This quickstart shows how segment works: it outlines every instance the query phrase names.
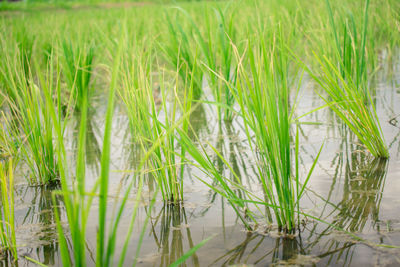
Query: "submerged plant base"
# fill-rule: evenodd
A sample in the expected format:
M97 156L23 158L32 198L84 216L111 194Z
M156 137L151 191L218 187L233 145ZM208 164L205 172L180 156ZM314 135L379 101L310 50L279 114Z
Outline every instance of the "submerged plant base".
M172 197L171 199L164 201L164 204L168 206L183 207L184 205L184 200L174 200Z
M251 226L251 230L248 230L248 232L255 233L265 236L276 237L289 238L293 238L297 237L300 232L302 232L301 228L296 226L297 227L292 227L290 231L288 230L273 224L252 224Z

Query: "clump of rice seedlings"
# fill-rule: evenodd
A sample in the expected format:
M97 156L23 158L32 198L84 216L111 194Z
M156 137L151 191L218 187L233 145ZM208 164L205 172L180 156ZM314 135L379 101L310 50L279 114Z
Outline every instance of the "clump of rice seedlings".
M227 9L215 8L213 11L217 19L216 23L207 16L205 20L206 29L204 35L190 14L184 10L179 8L179 10L188 20L192 30L190 35L185 33L187 37L197 43L203 56L205 68L204 69L209 73L208 78L208 82L215 98L219 121L224 115L224 120L228 121L232 121L234 114L232 108L235 100L228 86L217 76L221 76L225 80L233 84L236 77L235 62L231 44L236 38L236 33L234 25L235 18L234 13L228 15Z
M218 29L216 32L217 35L213 45L211 34L212 36L212 27L207 20L207 30L210 37L209 43L210 43L209 47L211 51L203 50L203 52L212 53L205 58L209 59L207 65L210 77L209 81L215 98L217 102L223 104L224 120L229 121L233 121L234 113L232 109L235 102L235 99L226 83L221 81L217 76L222 76L224 80L232 84L235 84L236 74L236 68L234 55L231 43L235 41L236 37L236 33L234 25L235 18L234 13L227 17L227 9L223 10L219 8L214 10L217 20ZM217 57L214 64L210 60L213 54ZM220 108L218 108L219 117L222 118Z
M13 165L13 161L10 157L10 159L6 161L0 162L0 186L1 194L0 223L0 243L1 249L9 250L13 256L14 260L17 260L17 249L15 229L14 210L14 186Z
M295 138L295 154L292 153L292 146L291 125L294 121L293 112L289 106L289 90L291 85L289 77L289 62L287 52L284 48L284 37L280 30L278 34L273 34L268 40L270 44L266 44L264 40L259 40L259 45L253 48L251 41L248 48L248 56L250 72L245 71L244 67L240 66L238 77L236 99L240 106L241 114L244 121L245 131L252 151L257 161L257 175L262 185L267 201L266 205L270 206L275 216L276 222L281 230L287 232L294 231L299 214L299 202L319 155L319 153L302 186L299 175L298 156L299 141L297 132Z
M338 61L338 68L343 79L353 81L356 87L362 90L368 90L367 78L366 51L368 12L369 0L365 1L364 18L361 34L358 34L354 16L350 13L347 18L341 20L341 25L339 25L342 29L337 29L334 18L332 9L329 0L326 0L328 9L330 22L334 38L334 42L335 46L334 53Z
M144 172L141 171L145 163L159 143L157 142L149 150L142 160L135 177L139 179L138 188L135 197L135 203L128 227L128 232L124 234L124 240L119 259L114 259L118 235L118 229L132 189L135 179L131 181L120 199L120 203L114 212L110 220L108 215L109 195L108 187L109 183L109 175L112 121L114 106L114 98L120 66L121 56L123 45L120 39L112 71L106 116L101 163L100 177L94 187L88 193L85 189L85 147L87 124L86 116L88 107L86 98L83 98L81 113L81 123L79 131L78 157L74 182L71 186L68 182L70 178L67 166L65 146L62 141L62 129L57 122L56 115L57 111L52 107L51 116L56 121L55 126L57 134L59 147L58 151L62 190L53 194L53 203L57 194L63 197L70 233L70 237L64 232L59 211L55 208L59 240L62 262L64 266L86 266L86 231L89 213L95 197L99 196L98 222L96 258L95 262L96 266L112 266L117 262L119 266L123 266L126 258L141 198L141 193L144 186ZM182 256L173 266L177 266L183 262L208 240L204 240ZM146 221L141 233L136 253L133 259L133 266L136 266L141 245L149 216ZM149 214L155 202L156 191L150 205ZM67 239L71 240L70 245Z
M60 248L62 260L64 266L70 266L72 263L77 266L86 266L86 230L90 209L97 191L99 195L99 218L98 225L96 266L109 266L113 264L113 256L115 252L116 235L121 216L127 202L132 183L128 188L124 194L120 205L110 223L110 228L106 230L108 197L109 172L111 137L111 129L112 117L114 109L114 94L117 83L117 78L119 71L119 64L122 45L119 45L112 72L106 117L101 164L100 178L90 192L86 192L85 187L85 159L87 131L87 115L88 107L87 94L82 95L82 100L80 108L80 123L76 170L74 181L71 186L69 181L72 179L68 170L65 147L63 141L63 132L62 127L57 119L57 111L53 106L50 113L55 123L55 129L57 134L58 146L57 154L59 158L60 177L62 190L53 193L53 202L56 203L55 196L60 195L63 197L67 218L71 234L70 238L72 249L69 250L68 238L62 227L59 211L55 208ZM126 237L125 252L130 235L129 233ZM122 265L126 255L120 257L120 265ZM137 216L135 211L132 216L132 224ZM139 201L138 200L134 210L137 210ZM137 196L141 195L139 190ZM47 98L52 97L47 94Z
M2 55L1 59L2 61L0 65L0 76L2 88L2 97L5 98L1 101L5 104L7 98L11 98L13 100L17 98L13 89L16 86L23 86L23 83L26 83L30 76L29 61L26 60L26 53L23 48L20 47L20 44L16 44L8 42L5 40L0 40L1 42Z
M300 211L299 203L319 156L320 150L305 180L301 183L299 175L299 140L297 132L294 143L291 134L291 124L296 121L293 117L293 111L289 107L289 91L290 85L287 53L284 48L282 33L268 38L269 46L261 39L258 45L249 44L247 57L250 71L248 72L244 65L239 65L236 86L232 91L239 106L247 139L256 162L256 174L261 184L265 195L265 199L256 196L245 188L236 173L233 181L225 178L216 169L203 148L203 154L186 137L182 138L188 152L195 160L195 164L201 168L206 175L218 180L219 187L207 183L211 188L228 199L246 226L250 228L252 223L258 223L255 217L247 208L246 203L264 205L270 208L275 217L275 221L281 231L288 233L293 232L298 224ZM217 150L212 148L234 174L233 169ZM263 216L270 223L268 208ZM241 189L245 194L238 195L235 189ZM236 50L237 57L242 59L245 55L238 55ZM296 146L293 154L292 145Z
M73 98L75 102L75 110L80 111L82 105L84 104L82 102L85 97L89 102L90 92L90 84L92 75L93 67L93 63L95 52L95 48L92 43L82 42L73 43L69 40L65 39L62 43L63 62L63 71L68 88L73 95Z
M199 48L197 47L195 42L191 42L191 35L183 26L179 21L179 12L173 21L169 15L166 15L166 19L168 24L169 40L169 45L161 44L159 45L168 62L174 67L175 67L182 81L186 81L187 77L191 77L193 85L193 99L200 99L203 93L202 83L203 75L200 67L199 54Z
M149 55L142 57L138 56L132 60L135 62L129 64L130 57L135 54L140 55L141 48L137 48L139 52L130 51L126 58L125 63L127 67L123 77L123 86L120 92L121 97L125 105L133 135L140 146L143 154L148 152L150 147L155 147L148 159L147 166L151 170L151 174L157 182L164 200L169 203L177 204L183 200L183 179L179 178L183 171L183 167L179 161L178 153L179 149L174 129L179 126L186 132L188 131L189 118L188 114L191 109L192 101L194 93L194 85L195 81L192 76L185 78L186 82L182 92L178 91L180 71L177 71L171 91L173 99L170 104L167 97L171 95L167 87L170 86L164 82L165 78L163 74L159 74L159 84L154 88L153 80L150 75L151 71L150 64L151 56ZM181 149L180 153L184 155L185 151Z
M367 80L366 51L366 42L368 14L368 7L369 1L367 0L365 6L363 28L360 35L357 34L355 24L353 20L344 24L343 46L340 45L340 37L339 33L336 29L331 8L328 1L328 7L336 45L337 62L325 56L316 56L320 69L319 73L312 73L311 75L327 94L327 97L322 95L320 96L331 108L355 134L368 150L376 157L388 158L389 154L388 150L375 108L374 103L369 88Z
M7 102L13 116L13 126L9 129L12 136L21 144L22 153L27 162L32 174L29 180L32 184L44 184L56 182L58 175L58 171L57 162L53 140L53 123L49 115L49 106L54 105L53 100L49 101L45 100L42 94L42 90L49 89L52 95L55 93L53 85L54 80L53 73L48 73L46 80L42 79L38 84L32 77L25 77L22 72L17 72L18 75L9 77L9 91L6 96ZM8 58L7 67L20 66L18 63L12 62L12 58Z

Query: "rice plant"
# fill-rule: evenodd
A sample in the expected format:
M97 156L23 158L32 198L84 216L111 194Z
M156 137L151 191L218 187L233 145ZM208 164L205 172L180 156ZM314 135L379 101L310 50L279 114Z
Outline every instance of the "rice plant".
M18 73L15 77L11 76L9 82L8 92L6 97L8 105L15 118L13 121L14 125L9 129L14 138L23 145L21 148L29 167L31 171L31 176L28 180L33 184L41 184L52 183L56 181L58 176L58 171L57 162L53 140L53 123L48 112L50 105L53 105L52 101L45 100L41 91L44 87L50 88L50 94L55 94L53 87L54 77L55 73L49 73L46 80L42 80L38 83L31 77L25 77L22 73ZM20 67L20 60L16 62L11 58L7 58L7 68Z
M341 18L339 28L337 29L333 13L329 0L326 0L330 23L333 32L335 48L333 52L338 59L338 67L342 78L345 80L349 79L354 82L356 87L366 91L368 88L367 80L366 57L366 44L369 0L365 0L364 19L362 26L361 34L358 33L354 16L350 12L347 18Z
M235 43L236 35L235 27L234 23L236 18L234 13L229 14L227 10L228 6L223 10L220 8L214 10L215 15L217 18L218 29L215 37L212 36L214 31L209 20L207 20L207 31L209 38L208 42L205 40L200 38L200 31L197 30L198 35L197 39L204 43L203 46L203 53L208 55L205 57L208 59L206 63L209 74L209 82L213 92L216 102L221 105L217 105L218 111L218 115L221 119L221 106L224 114L224 120L228 121L232 121L234 116L233 105L235 103L235 99L226 83L221 81L217 76L221 75L224 79L234 85L236 77L236 64L234 54L232 48L232 43ZM205 49L205 43L209 43L208 50ZM211 61L214 56L215 62Z
M15 39L16 39L19 51L19 55L23 71L23 72L27 78L28 77L31 70L30 71L30 66L32 63L33 51L35 40L26 30L27 29L23 28L17 31L16 30Z
M9 119L9 113L8 113L1 111L0 114L0 118L2 119L0 125L0 158L4 158L13 157L18 160L21 156L20 154L21 150L21 147L20 138L15 136L13 133L14 129L13 128L15 124L14 122ZM15 163L16 159L14 162Z
M180 20L179 13L178 13L174 20L167 14L166 17L169 35L169 45L161 44L160 47L165 57L177 71L182 81L186 81L189 73L193 84L193 99L200 99L203 93L202 82L203 78L203 74L200 67L199 53L199 49L194 42L191 42L191 35L182 25L179 21Z
M55 123L59 148L57 152L59 159L58 163L59 165L62 190L58 192L54 192L53 199L55 203L55 196L60 194L63 198L68 222L71 231L72 250L70 252L67 240L68 238L61 225L61 219L59 211L55 209L57 221L57 225L63 265L69 266L73 263L77 266L86 266L86 234L87 222L90 209L97 191L99 192L99 218L98 225L96 266L109 266L113 263L112 259L115 252L116 232L132 186L128 186L128 188L124 194L122 202L111 222L110 227L110 233L106 230L107 214L109 174L111 131L111 125L114 106L114 94L117 82L117 76L119 72L119 62L122 45L118 45L118 50L112 71L112 79L110 84L109 99L106 116L105 131L101 161L101 168L99 180L89 193L85 190L85 153L87 124L88 98L88 94L83 94L80 109L81 116L79 134L76 170L74 181L71 188L69 181L71 179L66 159L66 152L63 140L62 128L56 117L57 111L54 106L51 109L50 113ZM119 262L121 266L125 260L122 255ZM132 217L132 223L135 219L136 211ZM129 240L130 234L125 238ZM49 93L45 97L50 98ZM140 198L140 190L138 195Z
M194 85L195 81L192 76L186 76L184 90L183 92L179 92L179 81L180 71L178 70L174 79L174 84L170 93L167 87L164 76L160 73L158 88L153 88L153 81L150 75L151 70L149 67L151 56L143 58L137 57L132 65L126 62L129 66L123 77L123 87L120 92L120 94L125 105L132 132L140 146L143 153L147 153L150 147L155 147L148 160L148 166L157 182L164 200L169 203L176 204L183 200L183 179L180 178L183 172L183 167L178 160L178 141L175 136L175 128L179 126L186 132L188 130L189 118L194 92ZM173 101L169 105L167 97L172 93ZM181 149L181 155L185 155L185 151ZM194 71L190 72L193 76ZM159 141L160 144L156 146Z
M0 66L0 76L2 88L2 102L6 103L8 98L15 101L17 97L15 87L17 86L22 87L28 80L30 76L30 58L27 62L26 52L20 46L20 44L11 44L5 40L0 40L1 42L2 63Z
M370 152L375 157L389 158L388 150L376 111L367 80L366 53L366 42L369 0L365 1L364 18L361 35L357 33L354 20L351 20L343 25L343 46L340 45L340 32L336 30L333 14L328 0L327 2L331 24L336 45L336 50L337 60L332 60L325 56L315 55L320 67L319 73L312 73L313 77L326 93L328 97L321 94L320 96L354 133Z
M23 12L0 13L0 164L1 208L0 241L8 255L16 255L14 224L8 223L15 205L17 222L24 215L32 221L23 219L22 227L39 222L41 229L51 229L55 224L59 239L48 245L30 243L25 246L38 260L23 256L38 265L58 263L81 266L139 265L142 242L148 242L148 222L156 222L151 230L157 244L144 247L162 252L156 259L146 256L142 261L151 260L170 266L181 266L193 254L193 265L208 263L262 264L267 261L280 265L303 259L304 246L295 244L311 238L319 231L325 210L329 210L330 225L317 238L330 241L326 252L317 241L305 250L325 253L315 258L331 262L347 253L337 242L357 248L360 242L342 242L333 237L332 230L363 231L369 220L378 231L386 225L377 216L393 214L388 210L379 210L379 205L390 199L381 195L388 162L363 152L365 147L376 157L389 157L377 114L396 113L396 84L389 84L387 78L377 81L393 89L381 99L376 98L373 83L381 63L396 68L395 58L400 38L399 0L388 0L383 3L366 0L363 13L363 1L258 1L250 1L174 3L174 8L158 5L124 8L138 3L84 5L78 4L73 9L53 12L35 12L47 6L46 2L36 6L25 5ZM314 200L314 191L306 188L321 151L309 152L315 140L308 140L303 146L299 141L327 130L330 150L336 145L336 126L339 119L343 120L339 135L355 132L350 164L354 166L359 156L363 163L355 168L346 168L342 200L334 194L337 183L333 178L330 192L326 187L312 188L322 191L321 200ZM295 118L299 90L314 84L297 71L299 61L317 83L315 92L338 116L319 127L310 122L303 129L300 118ZM200 234L192 231L204 227L206 233L217 224L223 235L217 242L231 245L229 229L237 242L237 228L224 224L238 221L249 230L242 245L229 248L227 253L214 250L217 260L204 259L194 252L208 240L193 245ZM21 167L21 173L29 173L29 181L17 189L39 185L32 201L26 203L26 192L21 193L23 207L12 201L12 169L8 164ZM312 204L324 206L320 217L304 214L302 204ZM328 150L318 170L327 172L323 182L329 182L331 166L326 158L336 151ZM276 224L279 230L276 246L270 254L258 252L257 248L268 249ZM27 238L33 241L53 238L47 230ZM317 98L305 91L307 97L301 107L311 104L315 110ZM232 212L215 202L219 193L232 207ZM54 202L36 210L48 193ZM92 102L94 94L107 105L93 107ZM152 210L160 201L163 209L157 217ZM134 157L128 157L125 149L133 148ZM118 165L126 160L131 171ZM70 115L76 117L77 125L71 125ZM129 141L120 140L123 129ZM268 237L261 237L269 228L273 230ZM198 181L208 186L208 190L197 186ZM118 194L113 194L114 186L121 186ZM398 145L395 138L388 147ZM88 171L91 166L100 167L95 171ZM181 236L186 231L188 244ZM290 54L300 60L291 62ZM312 119L321 120L320 112ZM302 216L308 217L303 228ZM112 179L122 172L122 179ZM309 157L316 160L307 166ZM12 2L0 6L11 8ZM26 207L35 206L22 215ZM299 227L298 238L292 238ZM310 199L302 199L306 191ZM351 234L358 241L366 241ZM16 2L15 9L23 7ZM184 253L185 244L190 251Z
M135 177L139 180L138 189L135 198L135 203L129 224L128 231L125 235L120 258L115 261L114 256L116 252L117 237L119 227L123 213L127 206L129 196L135 179L131 181L123 194L120 204L113 212L111 220L108 219L109 185L109 176L112 121L114 108L114 97L119 74L123 44L123 40L119 40L118 47L112 71L106 116L105 128L102 151L100 176L95 186L88 193L85 188L85 148L87 124L86 120L88 104L85 96L82 103L79 134L78 155L75 178L72 187L68 184L69 174L67 166L65 149L62 139L62 131L57 122L55 127L58 134L59 147L58 154L62 190L53 194L53 202L56 195L61 195L64 200L66 214L71 233L72 250L69 250L68 237L61 226L61 214L55 209L57 216L57 225L63 265L70 266L72 263L77 266L86 266L86 230L88 222L88 216L93 202L98 191L99 200L96 260L96 266L113 266L117 261L119 266L123 266L127 256L128 249L140 202L143 187L144 175L141 171L144 164L159 144L155 142L154 146L149 148L150 152L144 155ZM137 259L142 241L140 241L133 261L133 266L137 265ZM189 251L178 260L183 261L195 251ZM150 213L158 191L157 189L150 205ZM53 118L56 118L56 110L52 108L51 113ZM139 239L142 240L146 226L146 222ZM203 241L197 245L196 250L207 241Z
M209 176L219 181L219 188L207 183L212 189L221 194L229 200L239 215L242 208L246 211L241 219L249 228L250 224L245 219L250 217L250 221L257 222L256 218L245 208L247 203L252 203L264 205L272 209L277 224L280 230L287 233L294 232L299 219L300 211L299 203L320 154L322 147L317 156L304 181L300 182L299 171L299 144L298 133L294 136L295 142L291 134L291 123L297 122L293 116L293 111L289 107L289 90L290 86L288 62L288 53L284 50L283 37L279 34L274 34L268 40L268 45L261 39L258 47L249 42L247 56L250 72L241 64L238 69L238 78L232 91L240 108L240 114L243 120L246 137L256 162L256 174L262 186L265 197L265 201L247 191L236 173L234 182L222 176L211 164L209 156L196 149L194 144L182 137L182 141L187 147L187 151L195 160L197 165ZM235 171L214 147L213 148L232 172ZM234 188L239 188L243 190L247 199L235 192ZM268 218L268 214L264 214L266 220L270 222ZM294 143L295 149L294 154L292 147ZM243 55L236 54L240 59Z
M93 69L93 62L95 54L95 48L93 43L79 42L77 44L65 39L62 43L63 61L62 59L63 66L63 70L66 82L71 94L72 94L75 101L75 110L80 111L82 105L85 97L89 102L90 92L90 85Z
M13 161L11 157L10 159L6 161L0 162L0 184L1 194L0 223L0 245L2 250L9 250L13 256L14 260L18 260L17 252L16 235L15 231L14 198L14 188Z
M244 121L245 130L251 148L257 161L257 175L261 183L269 205L273 211L279 228L286 232L294 231L299 214L299 202L319 156L320 150L308 174L303 183L300 182L298 160L299 137L297 131L293 142L291 134L291 124L298 121L293 118L294 110L289 108L289 95L291 84L289 76L289 66L288 53L284 48L284 42L286 38L278 27L278 32L269 37L267 45L264 40L259 40L259 46L251 47L253 43L249 42L248 55L250 74L241 65L237 86L237 98ZM292 143L296 148L293 155L292 151ZM254 134L254 143L251 141Z
M218 19L215 21L208 16L208 9L206 14L205 21L206 28L204 33L188 12L178 7L178 11L188 20L190 26L190 30L185 30L177 20L178 27L185 36L185 40L187 39L197 44L205 62L200 62L206 67L199 69L208 72L208 83L213 93L215 99L219 121L223 115L225 121L232 121L234 114L232 110L234 102L234 98L229 88L218 76L222 76L227 81L233 83L236 77L235 62L231 43L235 41L236 37L236 33L234 25L235 18L234 13L228 14L228 5L225 9L215 8L212 13Z

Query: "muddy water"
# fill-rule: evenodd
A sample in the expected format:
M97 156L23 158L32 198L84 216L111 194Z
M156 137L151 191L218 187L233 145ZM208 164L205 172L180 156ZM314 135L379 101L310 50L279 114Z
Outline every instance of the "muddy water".
M264 266L269 265L330 266L400 266L400 250L384 248L378 245L383 244L400 246L400 140L400 117L394 118L400 114L400 78L398 64L384 65L372 83L377 109L391 156L387 161L372 158L357 141L356 137L326 108L302 118L301 132L301 170L305 175L323 142L324 148L301 204L304 212L320 219L305 218L296 236L286 237L280 236L274 226L260 226L258 231L247 233L227 202L196 179L202 174L189 166L185 171L185 202L180 206L164 206L161 200L157 200L152 210L148 205L155 187L154 182L148 178L131 244L129 248L127 262L132 262L142 232L143 238L137 266L167 266L203 239L213 236L211 240L186 261L186 266ZM21 257L26 255L50 266L61 266L51 194L52 188L26 187L21 173L16 192L16 208L17 236L20 256L19 265L34 265ZM193 125L203 142L208 141L220 150L237 172L241 174L242 181L254 192L261 192L258 181L254 177L254 163L239 120L219 127L214 109L205 105L197 108L193 115ZM121 109L117 107L113 127L113 140L111 172L111 193L115 195L125 188L139 159L135 146L131 141L126 117ZM88 188L92 187L98 175L105 103L100 99L90 113L88 124L87 158ZM306 78L303 82L301 98L297 111L298 116L324 103L312 91L313 84ZM94 203L89 221L94 221L93 225L89 224L87 246L88 264L93 265L96 246L97 203ZM67 133L68 145L71 163L76 145L78 124L75 120L70 123ZM120 239L116 251L120 251L129 223L131 211L127 209L119 230ZM358 241L331 225L356 234L366 241ZM215 164L221 171L230 174L215 157ZM6 257L0 265L11 265ZM116 207L111 201L110 210ZM149 213L151 218L145 221Z

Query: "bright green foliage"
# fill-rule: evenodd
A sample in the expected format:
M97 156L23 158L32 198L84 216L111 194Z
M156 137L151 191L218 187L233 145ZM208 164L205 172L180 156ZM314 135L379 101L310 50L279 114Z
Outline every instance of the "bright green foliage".
M89 101L89 88L91 80L93 68L94 51L95 49L93 44L84 42L82 43L73 43L68 40L64 40L62 44L63 58L62 62L64 75L69 89L72 93L75 101L75 109L79 111L82 107L84 99L86 98L86 101Z
M294 112L289 109L289 90L290 86L289 79L288 57L283 42L284 38L280 34L270 36L267 44L261 41L259 46L249 43L248 52L245 56L249 64L250 72L241 64L238 69L238 79L231 91L240 107L240 114L243 120L246 136L256 162L256 173L262 185L265 196L264 200L247 191L226 159L214 148L212 148L234 174L234 181L225 178L215 167L206 152L198 149L184 134L180 134L182 143L186 146L187 151L195 161L195 165L199 166L202 171L219 182L219 187L206 182L211 188L229 200L241 220L249 227L248 221L258 222L247 208L246 203L260 204L271 208L275 216L276 222L281 230L287 232L293 232L297 223L300 214L299 203L320 154L320 150L304 182L300 183L298 160L299 156L298 151L299 145L298 134L296 132L294 158L292 149L293 143L291 133L291 125L294 121L292 117ZM246 193L238 195L235 189L240 189ZM264 214L264 218L270 223L269 214ZM244 218L241 214L241 210L245 212Z
M340 45L340 37L339 33L336 29L331 8L328 1L328 7L336 45L337 60L332 60L325 56L315 56L321 68L319 73L311 74L314 78L327 94L329 97L321 95L324 100L331 108L356 135L369 151L376 157L388 158L389 154L370 91L367 79L366 55L366 44L368 7L369 1L367 0L365 5L364 16L363 29L360 35L357 34L356 27L353 19L345 23L343 27L344 32L343 37L343 46Z
M19 52L19 55L23 71L26 77L28 77L30 72L30 67L32 58L34 43L35 39L27 32L25 28L22 28L22 29L16 32L16 36L15 37L17 44Z
M194 62L194 64L189 64L192 70L192 76L194 79L194 98L198 100L197 88L202 84L199 82L202 78L201 73L208 73L208 83L213 93L217 106L219 120L222 118L222 110L224 113L224 119L231 122L235 114L231 111L234 103L234 99L225 81L231 82L235 80L236 76L236 71L234 63L234 56L231 43L236 39L236 33L234 25L235 13L228 13L228 5L226 9L216 8L210 13L218 19L214 22L208 15L208 8L205 18L205 31L203 34L202 30L189 13L181 8L177 8L180 14L188 20L190 28L184 29L178 19L176 22L177 28L183 37L181 42L185 44L181 46L178 54L182 52L181 66L179 72L181 77L185 77L185 68L181 68L184 62ZM189 43L196 44L196 50L200 49L203 61L199 61L197 53L196 55L187 51L190 48ZM171 21L169 21L169 27L174 37L179 36ZM177 64L178 59L175 55L173 63Z
M236 18L234 15L235 13L226 16L227 11L219 9L215 10L218 20L219 30L218 28L217 49L217 55L219 55L219 69L216 69L215 72L220 73L224 80L230 82L228 83L234 84L236 79L236 68L234 58L235 60L231 42L235 42L236 37L236 33L234 23ZM232 109L235 102L235 100L231 91L224 81L221 83L216 83L219 85L214 89L216 98L217 98L218 102L225 104L227 108L224 111L224 119L227 121L232 121L234 116ZM223 100L220 99L222 94Z
M18 260L17 251L16 236L15 232L14 207L14 188L13 161L11 158L6 162L0 162L0 182L1 198L0 221L0 243L1 249L6 249L12 252L14 260Z
M149 67L151 56L135 57L133 63L129 63L129 54L125 59L126 71L123 76L123 87L120 92L121 97L124 102L127 112L132 130L132 134L140 146L143 154L147 153L152 146L154 149L148 159L147 165L150 170L150 175L154 177L160 187L164 201L176 204L183 200L183 180L179 178L183 171L183 167L178 160L178 141L176 138L174 129L179 126L186 132L188 129L188 114L191 109L195 81L192 77L186 78L187 82L185 83L183 92L179 92L179 70L176 74L171 94L166 88L170 85L165 84L164 76L160 74L158 87L154 88L153 81L149 75L151 71ZM169 107L167 98L170 95L175 99ZM180 149L181 156L184 156L185 150Z
M112 80L110 87L106 117L105 130L101 162L101 171L100 178L88 194L85 189L85 152L88 104L87 99L87 94L84 94L82 100L79 135L79 139L75 177L75 182L70 186L69 182L71 178L66 159L66 152L63 140L63 127L57 118L57 109L53 106L50 110L50 114L55 123L59 148L58 151L61 185L62 187L60 192L55 191L53 196L55 204L55 196L63 196L66 213L71 234L72 248L70 252L67 242L68 237L61 226L60 215L57 209L55 209L57 216L57 224L62 261L64 266L70 266L73 262L75 266L86 266L86 229L90 210L97 191L99 191L99 217L97 241L97 253L96 266L109 266L113 264L113 256L115 252L115 246L118 226L130 192L133 182L128 187L123 196L122 202L116 212L110 223L110 228L107 230L107 223L106 219L107 215L108 195L109 173L112 117L114 109L114 95L120 64L119 58L122 48L121 43L118 47L117 57L112 70ZM136 215L134 211L131 221L134 222ZM120 257L121 266L124 261L124 257ZM125 238L129 240L130 234ZM49 93L45 97L50 98ZM137 197L140 198L140 190ZM137 210L138 206L137 204L134 209ZM130 242L126 242L126 246Z
M6 99L11 111L14 116L13 125L10 129L13 136L21 143L25 144L22 148L27 162L31 170L32 177L29 179L32 184L44 184L54 182L58 176L58 171L53 140L53 123L49 115L49 106L54 104L50 101L46 101L43 97L41 90L50 84L38 83L31 77L26 77L23 71L16 75L10 75L7 84L8 90ZM15 68L21 70L21 62L16 58L7 57L6 61L7 65L6 69L11 70ZM53 83L53 77L49 77L47 83ZM54 91L48 92L52 95Z
M366 62L366 44L369 0L365 1L364 20L362 26L361 33L357 33L357 27L354 16L350 13L346 19L342 19L338 30L335 22L332 9L329 0L326 0L328 8L330 22L334 36L335 46L334 53L338 60L338 68L343 79L347 81L354 82L356 87L366 91L368 90Z
M278 225L288 231L293 229L295 221L295 205L296 199L295 189L292 182L290 122L289 98L288 62L284 51L274 43L270 48L261 40L261 45L253 51L252 43L249 47L249 57L251 72L247 73L241 67L237 91L237 97L245 123L247 137L250 141L254 131L255 143L252 148L259 163L257 165L259 177L268 200L272 204ZM268 42L276 42L273 38Z
M301 187L298 166L298 148L292 158L292 138L290 134L293 112L289 107L289 90L290 86L289 73L289 62L283 41L287 39L279 33L268 38L266 43L261 39L259 46L254 46L250 41L248 49L248 56L250 72L245 71L244 66L240 66L238 78L236 99L240 106L241 113L243 117L247 138L257 162L257 175L262 185L268 203L274 212L277 224L283 230L289 232L293 231L299 214L298 204L313 169L311 169L303 185ZM299 146L296 133L296 149ZM254 135L254 143L251 141Z
M304 179L300 179L298 120L293 117L296 100L290 103L293 81L300 87L301 83L287 52L302 61L322 90L321 96L373 155L385 158L389 156L375 109L370 83L380 49L385 48L389 62L400 42L398 27L399 0L367 1L363 12L359 1L337 0L332 7L319 0L301 1L248 1L183 3L179 8L160 5L106 9L102 6L62 12L51 12L40 10L2 15L0 26L0 102L1 113L0 154L29 164L32 184L48 184L60 179L61 189L53 194L64 201L65 213L56 208L61 259L64 265L86 266L88 255L86 244L89 214L98 211L96 247L96 266L124 265L139 208L145 178L155 181L164 201L177 207L183 200L185 166L189 163L203 171L204 176L198 178L229 201L241 222L248 228L261 221L278 224L283 232L292 232L299 225L300 201L320 153ZM218 121L233 121L230 127L243 126L239 132L249 146L255 165L253 170L263 189L263 196L256 195L240 177L240 168L232 167L221 151L197 136L199 132L189 122L196 119L194 109L209 106L217 110ZM117 101L115 91L123 102L135 147L140 147L140 162L114 211L110 212L110 168L113 112ZM89 124L89 110L94 77L99 95L106 91L107 104L100 176L93 188L86 188L86 150L90 147ZM79 124L76 168L70 168L68 144L64 137L71 109L79 113ZM128 199L134 187L138 189L119 260L114 258L119 240L118 228L128 206ZM3 179L13 170L0 164L4 202L9 201L3 208L2 215L11 213L11 181ZM14 250L11 224L2 224L6 236L0 242ZM205 242L201 242L174 264L179 265ZM213 101L205 100L207 89L211 90ZM61 220L66 220L70 231L64 231ZM92 204L99 199L98 210L91 210ZM218 158L218 164L209 153L210 149ZM368 5L375 14L367 17ZM146 231L144 226L139 240L143 240ZM133 263L137 263L140 241ZM214 113L202 113L208 120ZM344 10L351 15L338 16ZM23 9L35 8L26 4ZM154 195L149 211L156 200ZM105 110L99 107L98 115Z
M187 77L191 77L193 88L193 98L199 100L203 93L202 83L203 75L200 67L199 54L199 49L193 41L192 43L190 37L190 32L184 29L179 21L181 17L176 16L174 20L168 15L165 16L168 24L169 36L168 45L162 44L160 47L167 60L171 63L178 73L182 81L186 82Z

